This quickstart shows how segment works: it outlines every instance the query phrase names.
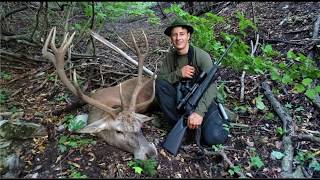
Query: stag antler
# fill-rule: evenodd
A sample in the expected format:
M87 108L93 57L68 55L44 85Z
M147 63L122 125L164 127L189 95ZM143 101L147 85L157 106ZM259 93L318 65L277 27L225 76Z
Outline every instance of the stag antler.
M149 80L143 83L142 82L142 76L144 60L147 55L149 51L149 46L147 37L144 31L142 29L142 32L144 36L146 45L146 49L145 53L141 53L140 49L139 49L132 31L130 31L131 36L134 44L134 48L132 48L124 41L120 38L120 40L136 54L138 58L138 80L134 90L129 104L126 103L123 99L121 84L120 85L120 96L123 109L127 109L129 111L133 111L133 112L139 108L140 108L151 103L153 101L155 94L155 84L153 84L153 93L150 99L149 100L139 104L136 107L136 103L138 95L141 90L144 86L144 85L148 83L152 80L154 80L154 76Z
M53 27L50 32L46 40L42 50L42 53L44 57L52 61L61 80L64 85L75 95L80 97L83 101L96 107L108 113L114 118L115 118L117 113L119 113L120 109L119 108L115 109L112 108L84 94L77 85L73 85L67 77L65 73L64 66L65 62L64 58L67 51L72 41L75 34L75 32L73 33L69 39L68 38L68 32L66 35L60 47L56 49L55 42L56 29L57 28ZM48 52L48 47L50 39L51 39L51 41L50 45L53 52L54 53ZM51 38L52 35L52 40Z

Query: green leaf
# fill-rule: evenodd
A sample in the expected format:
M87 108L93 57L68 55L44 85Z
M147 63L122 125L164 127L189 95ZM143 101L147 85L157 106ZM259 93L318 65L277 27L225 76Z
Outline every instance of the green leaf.
M309 168L314 168L315 171L320 171L320 163L315 159L317 158L313 158L310 164L309 163Z
M264 110L265 108L265 106L263 102L262 101L262 96L261 95L255 98L256 106L259 110Z
M292 104L287 102L284 106L287 108L291 109L293 106Z
M311 99L314 99L316 97L317 93L315 89L308 89L305 93L305 95Z
M320 85L319 85L315 87L315 91L318 93L320 93Z
M304 85L298 83L294 85L294 90L295 90L299 93L301 93L305 91L305 89Z
M312 83L312 79L308 78L304 78L306 79L303 79L302 84L306 86L307 87Z
M273 113L272 112L268 112L266 116L266 119L269 120L273 120L275 117Z
M288 84L289 83L293 81L293 80L290 75L286 74L285 74L282 79L282 83Z
M274 80L280 80L281 79L280 74L281 73L279 73L277 68L272 67L270 71L271 79Z
M141 167L133 166L135 167L131 167L134 169L135 173L140 174L142 173L143 169Z
M86 126L87 122L88 116L87 114L82 114L84 115L79 115L74 118L70 119L68 126L69 131L75 131L81 129Z
M290 59L295 59L297 57L295 53L294 52L290 50L290 51L287 52L287 58Z
M272 151L271 156L272 159L277 159L278 160L282 159L285 155L284 153L277 151Z
M250 161L252 166L255 167L260 168L265 165L264 164L263 162L259 156L253 156L255 157L251 157Z

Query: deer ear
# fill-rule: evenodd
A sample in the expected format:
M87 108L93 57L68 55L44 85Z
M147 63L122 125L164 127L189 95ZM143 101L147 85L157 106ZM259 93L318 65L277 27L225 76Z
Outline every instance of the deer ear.
M135 112L135 117L142 123L143 123L147 121L149 121L153 119L153 117L150 117L142 114L136 113Z
M105 119L106 118L103 118L90 124L85 127L84 128L77 131L79 133L97 133L103 130L107 129L107 128L109 125Z

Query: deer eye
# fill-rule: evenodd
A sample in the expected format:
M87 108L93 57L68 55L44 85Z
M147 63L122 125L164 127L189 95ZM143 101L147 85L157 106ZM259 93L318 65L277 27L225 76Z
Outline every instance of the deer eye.
M123 134L123 132L118 130L115 132L118 134Z

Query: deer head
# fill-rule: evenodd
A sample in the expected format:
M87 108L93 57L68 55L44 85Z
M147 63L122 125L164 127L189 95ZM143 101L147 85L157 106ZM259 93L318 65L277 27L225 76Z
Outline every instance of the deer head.
M76 83L72 84L67 77L64 68L65 60L65 56L75 34L74 32L69 39L67 33L65 36L62 45L57 49L55 45L56 28L54 26L51 30L45 42L42 52L43 56L52 61L63 84L75 95L90 105L88 125L79 131L79 133L93 133L104 139L109 144L134 154L134 159L144 159L157 156L157 152L153 143L149 143L144 136L141 130L142 123L152 118L139 113L144 113L153 101L155 94L155 84L154 77L150 78L142 76L142 70L144 59L149 50L147 38L144 32L143 32L146 42L146 53L142 54L139 49L132 33L131 34L134 44L134 51L139 59L138 66L138 76L127 80L119 84L119 85L97 90L89 95L84 94ZM48 49L50 38L51 42L50 45L53 53L49 52Z

